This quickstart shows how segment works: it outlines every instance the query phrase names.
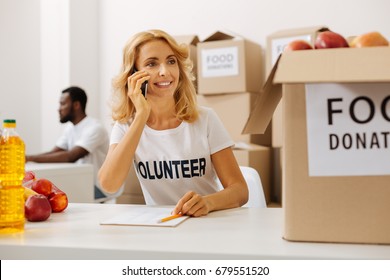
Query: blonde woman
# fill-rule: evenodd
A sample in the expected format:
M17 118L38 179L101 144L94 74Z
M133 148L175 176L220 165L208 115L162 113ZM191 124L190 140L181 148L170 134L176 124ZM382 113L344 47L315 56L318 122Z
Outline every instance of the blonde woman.
M211 109L197 105L195 88L193 84L192 67L187 47L179 44L168 34L160 30L150 30L137 34L128 41L123 52L123 63L120 73L113 81L113 94L112 115L115 123L111 133L110 146L107 156L99 172L99 179L105 191L116 192L123 183L130 169L134 165L147 205L175 205L171 214L179 214L197 216L207 215L210 211L239 207L248 201L248 189L232 151L233 142L215 113ZM222 190L218 189L217 178L224 185ZM147 81L146 94L141 92Z

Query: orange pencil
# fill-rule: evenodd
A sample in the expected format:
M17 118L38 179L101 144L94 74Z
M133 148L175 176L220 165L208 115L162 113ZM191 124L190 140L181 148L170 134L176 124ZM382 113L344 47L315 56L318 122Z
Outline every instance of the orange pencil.
M177 215L173 215L160 219L158 222L160 223L168 221L173 219L178 218L184 215L182 214L175 214Z

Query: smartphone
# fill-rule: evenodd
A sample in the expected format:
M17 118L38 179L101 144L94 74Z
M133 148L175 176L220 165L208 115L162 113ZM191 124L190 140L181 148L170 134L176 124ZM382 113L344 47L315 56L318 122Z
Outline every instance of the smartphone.
M141 91L144 97L146 97L148 84L148 81L145 81L141 86ZM138 71L135 67L133 73L137 72Z

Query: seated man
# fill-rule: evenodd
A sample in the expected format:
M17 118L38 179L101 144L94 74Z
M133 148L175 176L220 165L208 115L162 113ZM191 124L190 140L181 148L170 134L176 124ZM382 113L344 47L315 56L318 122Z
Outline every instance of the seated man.
M60 99L59 114L61 123L68 123L61 137L57 140L56 145L51 151L45 153L34 155L26 155L26 162L31 161L41 163L56 162L93 163L94 170L95 196L95 201L105 201L114 195L105 193L102 189L97 178L97 173L105 159L109 144L108 134L104 127L95 119L87 116L85 111L87 100L87 96L84 90L78 87L70 87L63 90Z

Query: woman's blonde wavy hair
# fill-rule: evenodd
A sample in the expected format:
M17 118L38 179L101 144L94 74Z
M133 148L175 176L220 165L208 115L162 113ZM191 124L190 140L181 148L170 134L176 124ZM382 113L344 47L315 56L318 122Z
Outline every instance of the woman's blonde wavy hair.
M122 123L126 122L133 118L135 112L135 108L127 94L127 79L133 72L135 67L135 63L141 46L149 41L160 40L165 41L172 49L177 59L180 72L178 86L174 94L176 114L177 118L183 121L189 122L193 122L197 120L199 113L197 109L196 92L193 82L195 79L192 72L193 64L189 57L189 52L188 48L185 44L179 45L172 36L161 30L148 30L134 35L126 44L123 50L123 63L119 74L112 80L113 92L111 108L112 106L112 117L114 121L118 121Z

